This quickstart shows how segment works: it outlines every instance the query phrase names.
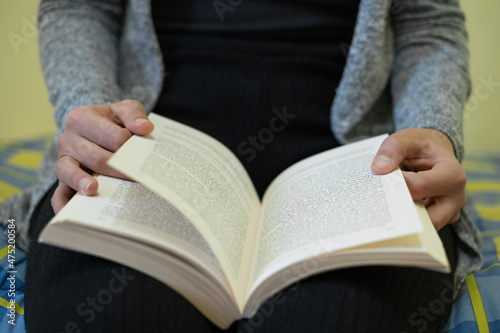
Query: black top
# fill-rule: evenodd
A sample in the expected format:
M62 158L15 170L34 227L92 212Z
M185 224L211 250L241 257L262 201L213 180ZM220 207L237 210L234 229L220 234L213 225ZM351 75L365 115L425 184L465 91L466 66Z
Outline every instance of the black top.
M258 0L192 0L174 1L152 0L152 12L157 31L184 32L190 32L198 34L209 34L213 36L217 34L234 35L245 37L274 38L280 36L284 38L305 36L315 39L328 36L330 42L341 42L350 41L356 18L359 1L353 0L276 0L272 1Z
M260 196L274 178L288 166L306 157L339 145L331 132L330 111L336 88L341 78L346 58L344 44L351 44L358 2L354 1L272 1L267 4L261 1L243 0L237 5L237 0L209 1L168 1L152 0L153 20L164 60L166 76L161 94L154 112L194 127L216 138L228 147L244 164ZM223 22L216 11L226 7L222 14ZM236 4L228 9L229 3ZM214 4L223 6L215 9Z

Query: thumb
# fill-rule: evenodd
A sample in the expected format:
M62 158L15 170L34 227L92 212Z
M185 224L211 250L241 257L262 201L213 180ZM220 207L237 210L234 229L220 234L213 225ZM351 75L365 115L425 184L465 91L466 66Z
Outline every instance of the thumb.
M139 101L135 100L125 100L111 105L112 110L115 114L120 120L127 129L134 134L141 135L146 135L152 132L154 128L153 123L147 118L145 108Z
M404 149L401 143L395 135L392 135L385 139L379 149L372 162L371 167L374 172L378 174L386 174L394 170L399 167L404 158Z

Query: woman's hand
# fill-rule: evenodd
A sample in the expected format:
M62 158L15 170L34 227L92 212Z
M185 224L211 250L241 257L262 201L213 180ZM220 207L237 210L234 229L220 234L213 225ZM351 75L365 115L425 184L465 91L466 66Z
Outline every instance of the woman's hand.
M67 117L65 129L57 141L59 154L55 169L55 174L59 180L59 184L51 200L52 207L56 213L66 204L77 191L85 195L94 195L97 191L98 185L96 180L90 173L95 172L106 175L123 178L124 176L110 168L106 163L113 153L134 134L146 135L152 132L154 126L147 118L144 107L140 102L133 100L125 100L114 104L95 106L82 106L70 112Z
M461 208L465 206L467 200L465 192L466 176L459 162L455 157L452 144L448 137L439 131L432 129L420 129L416 128L401 130L389 136L382 144L372 163L372 171L381 174L387 174L399 166L404 170L403 175L414 200L423 199L430 217L437 231L447 224L456 222L459 217Z

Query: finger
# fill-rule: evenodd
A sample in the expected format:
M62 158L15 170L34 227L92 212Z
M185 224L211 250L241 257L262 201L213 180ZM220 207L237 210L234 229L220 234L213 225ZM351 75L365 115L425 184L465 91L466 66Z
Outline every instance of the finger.
M80 112L71 112L66 119L66 129L72 129L69 134L63 133L58 141L58 143L60 150L68 147L68 151L75 145L75 140L79 140L81 137L93 142L109 151L114 152L130 138L133 134L127 129L122 127L109 117L93 112L86 112L84 110Z
M154 128L153 124L149 120L146 115L145 107L139 102L135 100L125 100L120 102L110 105L111 109L125 127L130 131L135 134L140 135L146 135L152 132Z
M59 184L54 193L51 199L51 204L55 214L57 214L67 203L73 197L76 192L76 191L69 187L65 184L61 182L59 182Z
M432 167L436 162L436 153L443 150L433 139L439 131L428 129L409 129L405 130L401 130L391 135L384 140L375 157L372 163L372 170L377 173L384 174L392 171L402 164L419 169L427 169Z
M78 165L83 166L94 172L118 178L124 178L124 175L107 165L107 162L112 155L111 152L88 140L74 136L70 136L66 138L65 145L60 151L60 154L66 156L70 157L78 163Z
M56 163L55 172L56 175L59 180L72 189L81 193L85 195L94 195L97 191L98 184L96 179L82 169L80 164L76 160L69 156L61 156Z
M398 168L401 163L406 156L407 147L406 143L407 139L403 136L399 136L397 132L396 132L384 140L381 145L372 162L372 170L376 173L381 174L385 174L390 172Z
M440 196L453 195L464 191L466 182L466 176L458 163L437 163L432 169L416 172L403 171L403 175L410 191L413 199L420 199Z
M447 224L452 223L457 221L460 214L460 209L457 209L457 205L453 201L449 200L440 200L427 207L427 211L432 222L436 229L439 230Z
M448 223L448 224L457 222L460 217L460 210L456 212L451 218Z

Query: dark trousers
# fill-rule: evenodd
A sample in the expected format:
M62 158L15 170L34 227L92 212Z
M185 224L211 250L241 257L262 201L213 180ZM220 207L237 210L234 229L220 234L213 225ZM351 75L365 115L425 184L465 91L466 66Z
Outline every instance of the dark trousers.
M343 70L344 54L337 46L299 45L287 42L277 43L178 36L160 37L168 76L155 111L200 129L217 138L232 150L245 166L260 196L275 176L293 162L338 145L330 130L330 107ZM127 267L99 258L39 244L36 240L42 228L53 215L50 191L40 203L32 219L30 232L33 240L29 251L26 283L25 316L28 333L50 332L220 332L186 300L168 287L148 276ZM253 318L234 323L228 332L426 332L439 331L450 315L453 284L452 274L443 274L415 268L374 266L337 270L310 277L282 291L267 301ZM439 232L451 262L455 268L455 235L449 226ZM288 118L278 115L289 114Z

